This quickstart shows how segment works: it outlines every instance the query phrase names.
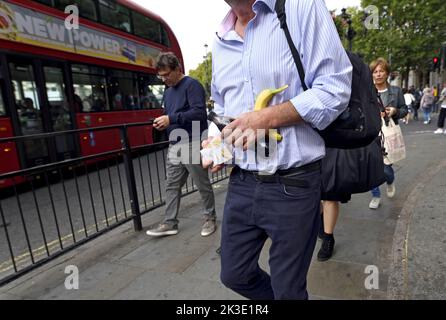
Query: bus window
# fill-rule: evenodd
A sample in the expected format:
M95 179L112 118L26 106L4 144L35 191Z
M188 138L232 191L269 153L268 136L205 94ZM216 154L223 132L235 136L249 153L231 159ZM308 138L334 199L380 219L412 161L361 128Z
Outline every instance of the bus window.
M74 4L78 6L80 16L91 20L96 21L98 20L98 14L97 16L96 6L93 0L54 0L57 4L57 6L60 10L64 11L66 6Z
M2 88L0 86L0 116L4 116L6 115L6 111L3 98Z
M167 31L166 30L164 27L164 26L161 25L161 44L163 44L165 46L169 47L171 46Z
M20 110L21 111L24 104L24 99L29 98L33 101L33 105L38 109L40 109L39 101L38 99L36 85L33 79L32 81L23 80L27 77L23 77L22 81L12 79L12 86L14 93L14 97L17 104L17 109L20 114ZM22 67L18 65L16 72L22 71L26 73L26 66ZM33 67L29 66L31 70L30 71L32 74L32 68ZM9 65L12 67L12 64Z
M44 69L46 90L47 90L48 103L50 110L51 118L54 131L63 131L71 129L71 120L69 110L69 105L65 93L65 87L63 79L63 74L61 69L56 67L49 67L45 66Z
M138 13L134 12L133 15L133 19L134 31L135 35L153 41L157 43L161 43L160 27L160 23L142 15Z
M161 108L162 106L165 86L156 76L152 75L151 76L145 75L140 75L138 79L138 85L140 92L141 109L148 109Z
M43 132L43 128L42 123L38 97L36 84L34 80L33 66L25 64L9 63L16 107L19 116L23 135Z
M79 112L97 112L110 110L110 106L106 92L107 84L106 86L105 70L100 68L91 67L82 65L72 65L73 83L75 99L82 102L80 108Z
M114 1L106 0L99 0L99 7L101 18L101 22L112 27L119 29L126 32L130 33L132 32L131 25L130 10L127 8L118 4Z
M33 68L30 64L10 62L9 65L17 112L19 119L19 124L21 129L22 135L32 135L44 132L42 117L39 105L39 103L36 84L34 78ZM38 139L34 140L28 140L24 142L28 162L34 164L36 159L44 158L47 154L46 145L44 139Z
M49 108L49 112L51 117L51 126L54 131L66 131L72 129L72 124L68 101L65 92L65 86L64 82L63 71L61 67L49 66L44 66L45 85L47 93L47 104ZM57 158L60 160L71 158L71 154L74 154L75 150L74 137L68 134L57 136L54 139L56 147Z
M140 105L136 80L134 74L130 72L115 70L110 70L109 74L110 76L108 89L109 99L111 102L112 110L133 110L140 109Z

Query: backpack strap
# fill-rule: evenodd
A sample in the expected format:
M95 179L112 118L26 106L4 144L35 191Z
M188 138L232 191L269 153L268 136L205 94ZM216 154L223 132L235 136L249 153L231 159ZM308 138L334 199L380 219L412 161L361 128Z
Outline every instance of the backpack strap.
M275 6L275 10L278 18L280 22L281 29L283 29L295 63L297 67L299 75L304 91L309 90L305 82L305 74L298 50L294 44L287 24L286 19L285 4L286 0L276 0Z

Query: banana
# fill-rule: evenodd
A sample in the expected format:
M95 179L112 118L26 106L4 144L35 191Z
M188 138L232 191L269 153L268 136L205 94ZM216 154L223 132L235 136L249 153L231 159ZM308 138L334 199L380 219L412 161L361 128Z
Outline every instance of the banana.
M258 111L263 109L267 107L270 101L274 95L283 91L288 88L288 85L286 85L276 89L265 89L259 93L257 97L255 102L254 111ZM272 132L271 131L270 136L279 142L282 140L282 136L278 133L276 132Z
M258 111L267 107L270 101L274 95L283 91L287 88L288 88L288 84L277 89L266 89L260 92L257 97L255 102L254 111Z

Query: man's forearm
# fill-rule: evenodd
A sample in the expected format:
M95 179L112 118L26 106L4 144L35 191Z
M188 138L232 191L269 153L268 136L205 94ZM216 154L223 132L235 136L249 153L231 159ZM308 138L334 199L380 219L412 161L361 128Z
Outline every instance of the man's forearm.
M193 122L194 121L198 121L201 119L206 119L206 112L204 108L205 107L201 108L192 108L186 111L177 113L178 117L178 124L182 125Z
M269 107L263 110L265 116L269 121L269 128L277 128L291 126L303 122L303 120L291 102L287 101L287 102L271 107Z

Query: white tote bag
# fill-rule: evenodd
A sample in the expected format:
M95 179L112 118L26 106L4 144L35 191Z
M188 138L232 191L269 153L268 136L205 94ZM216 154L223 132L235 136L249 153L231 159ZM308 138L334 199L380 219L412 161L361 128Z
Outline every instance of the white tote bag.
M386 125L384 119L382 119L382 131L384 138L384 142L385 152L388 154L384 156L384 164L389 165L395 163L406 158L406 150L404 141L402 133L400 126L394 123L393 119L390 119L388 125Z

